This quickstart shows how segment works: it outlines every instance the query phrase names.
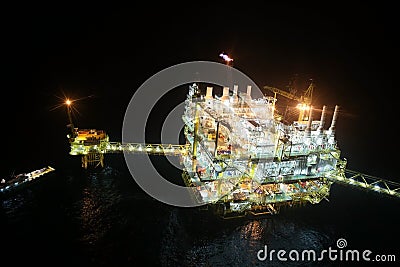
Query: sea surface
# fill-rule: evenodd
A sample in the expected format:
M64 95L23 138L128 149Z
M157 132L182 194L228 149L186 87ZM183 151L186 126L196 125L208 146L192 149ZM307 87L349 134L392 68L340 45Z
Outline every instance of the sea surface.
M44 177L37 183L1 201L0 213L0 235L2 262L9 262L8 266L230 266L395 266L400 263L400 247L398 241L400 234L400 220L398 215L400 200L338 184L332 185L330 198L316 205L284 209L277 215L261 218L221 220L196 208L181 208L170 206L153 199L138 186L130 174L122 155L107 155L105 167L85 170L81 168L79 159L72 159L56 167L56 171ZM330 259L327 254L322 261L289 259L288 255L290 251L312 250L319 253L330 248L338 250L338 239L345 243L344 252L351 249L360 251L371 250L370 259L377 255L395 255L395 262L373 262ZM286 250L286 261L278 260L276 253L271 258L262 259L263 254L257 253L267 247L268 251ZM165 167L174 179L180 180L179 171Z

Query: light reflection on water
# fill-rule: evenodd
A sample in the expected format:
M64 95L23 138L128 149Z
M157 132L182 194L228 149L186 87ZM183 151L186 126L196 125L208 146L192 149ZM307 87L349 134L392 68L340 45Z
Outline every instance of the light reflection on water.
M86 171L78 170L67 173L58 173L54 179L2 201L1 214L1 226L8 231L3 233L2 241L13 245L24 244L31 244L30 251L34 256L46 249L53 258L69 259L65 266L135 266L144 261L150 266L300 266L310 266L310 264L294 262L260 262L257 258L257 252L266 245L271 249L299 250L310 249L320 251L334 245L338 237L345 237L352 248L366 248L377 252L381 248L390 248L391 244L386 244L380 233L372 230L377 226L388 231L394 236L399 232L396 218L387 219L399 202L366 195L362 192L336 187L330 203L324 202L316 206L283 212L277 216L263 218L231 220L218 220L195 209L181 209L165 205L153 199L141 190L127 172L117 168L107 167L98 171ZM13 255L14 249L6 249L3 253ZM30 257L30 263L36 262ZM369 214L377 214L373 218Z
M280 249L314 249L318 252L327 247L332 243L333 237L306 225L298 224L280 217L274 217L259 219L243 220L239 220L235 222L215 222L211 221L209 225L198 225L190 223L187 224L183 223L185 220L179 212L179 210L172 210L168 225L165 230L162 241L161 258L161 262L163 266L272 266L299 266L299 262L279 262L275 258L273 262L263 262L257 259L257 252L266 245L271 249L279 250Z
M110 167L107 167L99 172L90 173L87 178L87 185L83 188L82 193L81 200L78 200L75 204L77 211L79 210L79 216L76 216L81 226L82 237L81 240L85 243L90 244L94 244L103 238L112 227L114 221L118 220L118 214L116 214L117 207L121 199L115 180L119 173Z

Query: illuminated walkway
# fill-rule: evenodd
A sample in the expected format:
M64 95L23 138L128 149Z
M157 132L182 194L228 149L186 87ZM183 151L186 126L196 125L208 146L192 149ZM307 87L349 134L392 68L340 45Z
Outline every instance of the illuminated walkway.
M400 197L400 183L395 182L368 175L346 169L341 173L333 172L328 173L327 178L333 181L354 186L360 188L362 188L380 193L382 193L397 197Z
M156 144L147 144L131 143L127 143L123 144L118 142L109 142L105 149L106 149L105 153L117 153L121 152L136 153L143 153L161 155L179 155L186 154L188 150L189 145Z

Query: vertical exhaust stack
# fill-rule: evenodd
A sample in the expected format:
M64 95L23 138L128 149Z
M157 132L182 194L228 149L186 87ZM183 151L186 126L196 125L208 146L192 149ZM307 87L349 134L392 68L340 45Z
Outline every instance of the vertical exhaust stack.
M221 98L221 101L224 102L229 102L230 98L229 93L229 87L225 87L227 86L223 87L223 94Z
M248 101L252 100L251 95L251 85L248 85L247 87L246 100Z
M238 85L234 85L233 94L233 95L231 99L232 103L237 103L238 101Z
M306 131L307 136L311 136L311 132L312 120L312 107L311 105L309 112L309 116L307 124L305 131Z
M336 123L338 114L339 107L337 104L335 107L333 116L330 128L329 129L330 132L333 133L334 133L336 127Z
M326 107L324 104L321 115L320 122L318 129L319 134L322 134L323 132L323 128L325 124L326 111Z
M207 89L205 99L213 99L213 94L212 96L213 91L213 87L207 87Z

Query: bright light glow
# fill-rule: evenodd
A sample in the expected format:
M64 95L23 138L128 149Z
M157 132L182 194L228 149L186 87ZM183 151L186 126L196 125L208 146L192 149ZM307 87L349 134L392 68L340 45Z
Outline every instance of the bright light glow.
M229 57L229 56L224 53L221 53L219 56L225 60L226 62L230 62L234 60L233 59Z
M305 104L298 104L297 107L298 109L302 110L306 111L304 110L309 110L310 108L311 107Z
M68 106L72 104L72 101L68 99L65 101L66 105L68 105Z

